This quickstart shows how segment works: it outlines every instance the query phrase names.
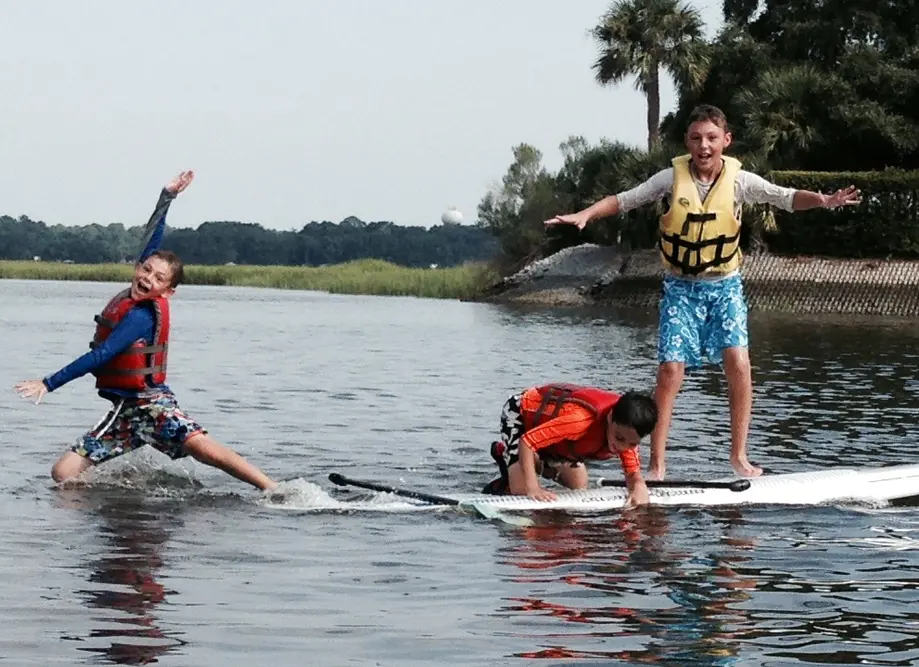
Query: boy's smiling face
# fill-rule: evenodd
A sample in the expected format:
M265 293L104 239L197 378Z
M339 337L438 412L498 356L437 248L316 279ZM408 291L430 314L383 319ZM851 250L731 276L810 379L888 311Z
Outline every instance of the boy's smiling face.
M685 139L686 146L690 153L697 171L708 174L715 170L720 164L723 151L730 145L732 138L731 134L722 127L710 120L700 120L692 123L688 128Z
M634 427L621 425L613 421L610 415L607 420L607 444L610 451L617 453L622 453L639 446L641 439Z
M137 301L148 299L154 299L161 296L168 297L175 291L171 284L174 271L167 261L154 255L136 266L130 290L131 298Z

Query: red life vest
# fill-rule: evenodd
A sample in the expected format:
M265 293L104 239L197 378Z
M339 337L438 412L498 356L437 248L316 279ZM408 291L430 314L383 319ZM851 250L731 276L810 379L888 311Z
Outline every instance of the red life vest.
M155 313L154 340L150 346L143 339L135 341L132 345L116 356L107 364L92 372L96 377L96 389L116 389L140 392L166 382L167 353L170 324L170 315L168 299L161 297L144 301L151 303ZM90 343L90 348L94 348L105 340L130 310L140 302L133 300L130 295L130 289L125 289L111 299L101 313L94 318L97 325L93 342Z
M564 404L576 404L586 409L594 415L594 421L584 435L576 440L566 440L547 447L540 451L553 457L572 461L597 460L605 460L618 456L617 452L611 450L607 441L607 427L608 415L620 398L619 394L596 388L564 383L555 383L535 388L541 398L540 406L535 411L527 409L521 404L521 414L526 431L557 417Z

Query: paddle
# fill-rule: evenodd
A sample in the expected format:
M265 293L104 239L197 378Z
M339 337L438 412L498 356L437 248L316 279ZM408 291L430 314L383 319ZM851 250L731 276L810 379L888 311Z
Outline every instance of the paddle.
M650 488L689 488L712 489L728 489L735 492L740 492L746 490L750 487L750 481L746 479L740 479L729 482L683 481L645 481L646 485ZM598 481L600 487L622 487L626 486L625 480L609 480L601 478Z
M449 505L455 506L461 504L457 499L430 494L422 492L398 488L361 480L352 479L338 473L330 473L329 480L335 484L341 486L354 486L368 489L421 500L432 504Z
M471 502L460 501L453 498L389 486L367 481L352 479L338 473L330 473L329 480L333 483L340 486L353 486L415 499L437 505L446 505L472 509L484 518L497 519L510 524L520 526L533 526L532 520L522 517L510 516L503 514L495 508L487 505L483 505Z

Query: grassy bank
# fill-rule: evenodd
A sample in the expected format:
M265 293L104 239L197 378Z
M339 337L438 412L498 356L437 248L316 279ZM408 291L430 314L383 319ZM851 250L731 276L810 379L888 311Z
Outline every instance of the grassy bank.
M455 299L471 298L497 279L497 274L486 264L471 263L456 267L432 269L406 268L380 260L368 259L321 267L254 266L216 266L186 265L186 284L241 286L324 291L332 293L402 296ZM0 265L0 279L68 280L108 282L130 282L134 266L123 264L72 264L1 260Z

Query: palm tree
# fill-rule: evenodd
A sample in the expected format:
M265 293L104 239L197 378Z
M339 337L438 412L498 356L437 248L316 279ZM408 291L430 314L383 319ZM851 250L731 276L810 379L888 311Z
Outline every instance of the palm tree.
M750 158L763 162L774 168L792 168L800 165L800 158L823 140L820 130L827 106L827 99L831 99L833 83L845 83L828 81L832 76L808 64L776 68L761 72L750 86L737 93L734 99L744 130L746 146L752 154Z
M648 149L652 150L660 146L660 67L664 68L679 85L691 90L699 90L705 80L709 63L706 43L703 37L704 24L698 10L677 0L617 0L590 33L599 44L599 53L593 67L597 81L602 85L616 85L632 74L636 77L635 87L646 95L647 103Z

